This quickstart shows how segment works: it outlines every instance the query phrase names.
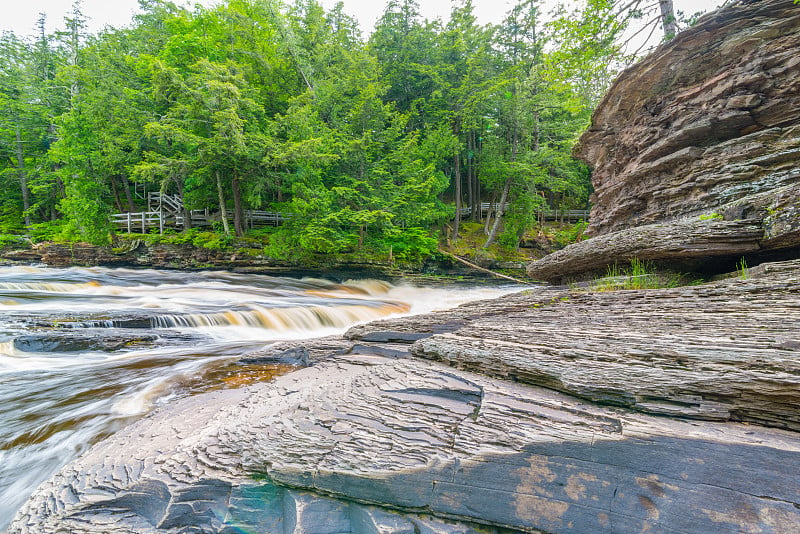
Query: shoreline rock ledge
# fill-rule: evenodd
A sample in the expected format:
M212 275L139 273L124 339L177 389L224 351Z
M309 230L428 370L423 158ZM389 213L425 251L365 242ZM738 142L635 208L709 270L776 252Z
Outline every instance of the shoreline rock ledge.
M407 534L494 532L595 533L690 533L745 532L783 534L800 531L800 261L761 265L749 277L675 289L586 293L545 287L440 313L381 321L352 328L345 336L270 347L263 356L302 349L311 365L267 383L201 394L168 405L96 445L37 489L10 524L10 534L87 533L206 533Z
M736 3L711 13L620 75L595 111L589 130L582 136L574 153L593 167L593 203L587 232L592 238L567 247L529 265L528 272L534 278L554 283L598 273L615 263L625 263L635 257L678 269L715 273L732 271L736 261L745 256L751 264L800 257L800 40L800 7L791 0L763 0Z

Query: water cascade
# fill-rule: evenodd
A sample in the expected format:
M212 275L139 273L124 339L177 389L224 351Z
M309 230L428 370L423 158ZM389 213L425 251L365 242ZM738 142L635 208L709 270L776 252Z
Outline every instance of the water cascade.
M399 286L376 280L349 281L345 283L218 272L189 273L147 270L19 267L0 267L0 486L0 531L5 527L15 511L39 483L92 444L153 409L175 398L216 387L236 387L292 370L290 365L248 366L235 363L242 357L282 340L297 340L342 333L354 324L387 317L427 312L513 291L509 288L426 288Z

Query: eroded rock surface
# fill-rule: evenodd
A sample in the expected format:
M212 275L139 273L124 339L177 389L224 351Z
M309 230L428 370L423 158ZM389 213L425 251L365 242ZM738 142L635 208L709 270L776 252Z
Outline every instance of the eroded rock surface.
M595 112L590 130L582 137L578 151L594 168L595 197L591 220L591 231L598 235L686 215L695 216L750 196L788 186L800 187L800 19L800 8L790 0L769 0L739 4L713 13L621 75Z
M189 399L132 426L92 450L41 488L12 524L10 532L236 532L251 529L278 532L470 532L480 525L544 532L635 532L643 531L704 532L734 530L789 532L800 528L800 482L790 468L800 461L800 437L796 434L735 424L708 423L701 425L593 406L545 389L504 382L418 360L360 356L328 361L278 379L275 383L239 391L219 392Z
M628 243L646 242L651 225L671 226L667 233L694 247L691 231L682 238L681 231L689 230L704 217L732 222L742 221L760 233L753 252L781 250L800 246L800 21L800 8L790 0L766 0L738 3L702 18L699 23L621 74L595 112L590 129L582 137L575 153L593 167L594 194L588 234L606 238L567 248L557 257L531 264L530 275L551 282L563 277L552 275L568 265L568 270L595 269L636 256L640 251L634 246L599 257L586 256L590 247L599 250L618 237ZM726 247L731 242L726 227L709 225L707 257L738 255L752 239ZM666 259L682 260L681 249L676 255L665 254Z
M800 532L800 420L797 409L800 391L800 263L761 265L748 280L728 280L691 288L607 293L575 293L565 289L538 289L437 314L377 322L352 329L347 339L327 338L303 348L311 366L265 383L238 390L217 391L176 402L99 444L36 491L11 525L12 533L153 532L470 532L495 528L531 532L680 532ZM278 355L300 347L295 341L272 348Z
M585 399L658 414L712 420L745 421L800 431L800 300L800 261L766 264L750 270L749 279L734 278L703 285L660 290L593 292L564 288L513 296L459 308L450 312L399 320L380 321L351 329L347 336L362 340L373 329L401 330L407 328L434 334L437 322L462 323L460 328L420 340L410 349L415 356L443 362L452 366L568 393Z

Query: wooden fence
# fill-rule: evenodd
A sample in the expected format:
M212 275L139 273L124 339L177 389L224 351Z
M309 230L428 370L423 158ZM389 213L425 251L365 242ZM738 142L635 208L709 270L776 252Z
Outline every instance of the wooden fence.
M116 229L134 233L147 233L156 228L160 234L167 228L184 228L185 215L179 197L165 194L150 192L147 197L148 210L143 212L119 213L111 215L111 223ZM279 226L292 217L291 213L272 212L256 210L246 210L243 223L246 228L269 226ZM545 220L577 221L581 219L588 220L589 210L548 210L537 213ZM206 227L221 222L220 213L212 214L205 210L192 210L190 214L192 227ZM480 204L481 216L485 216L490 210L495 211L498 205L485 202ZM467 218L473 211L468 206L460 209L461 218ZM232 223L232 216L228 215L228 220Z
M537 216L549 221L561 220L568 222L583 220L588 220L589 214L589 210L558 210L547 209L537 211ZM495 213L500 204L493 204L488 202L480 203L481 217L485 217L490 210ZM472 212L472 208L463 206L460 210L461 217L464 218L470 216Z

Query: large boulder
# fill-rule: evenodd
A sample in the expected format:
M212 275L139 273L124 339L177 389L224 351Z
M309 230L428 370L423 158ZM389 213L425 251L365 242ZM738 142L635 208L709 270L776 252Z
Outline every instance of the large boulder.
M554 264L549 257L530 265L530 275L553 282L565 277L551 274L556 271L582 272L641 255L636 247L594 259L585 257L588 249L604 247L621 230L628 241L643 227L642 238L633 239L647 244L651 225L675 226L665 231L679 240L688 223L706 220L744 221L760 230L755 253L800 247L800 109L800 7L791 0L767 0L737 3L701 18L699 23L621 74L596 110L589 130L581 137L575 153L593 168L594 195L588 234L607 238L565 249ZM726 228L706 227L707 242L727 241ZM706 257L738 255L738 250L708 246ZM680 246L677 253L658 254L658 260L681 259ZM691 232L685 236L686 247L695 247Z

